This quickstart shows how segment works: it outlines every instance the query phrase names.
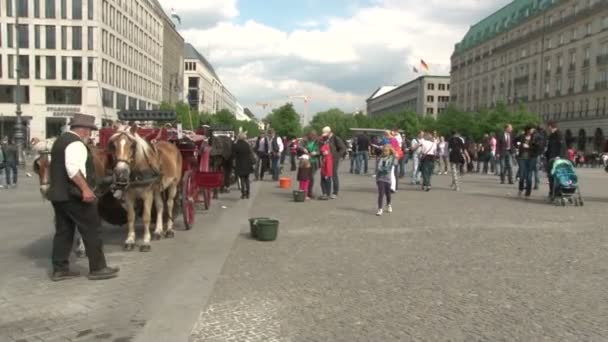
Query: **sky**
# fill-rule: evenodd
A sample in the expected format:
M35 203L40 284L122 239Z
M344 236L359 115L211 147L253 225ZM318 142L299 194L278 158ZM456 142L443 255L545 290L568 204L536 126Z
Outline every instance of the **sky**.
M182 20L178 28L183 37L210 61L222 81L244 107L248 107L260 118L265 116L270 109L292 101L299 113L306 113L304 101L288 97L302 95L310 97L307 121L317 112L338 107L348 113L365 109L365 100L380 86L402 84L420 75L413 72L413 66L419 68L421 58L428 64L432 75L449 75L450 56L456 43L462 39L470 26L507 4L510 0L302 0L159 0L169 14L172 7ZM269 107L263 108L257 103L268 103Z

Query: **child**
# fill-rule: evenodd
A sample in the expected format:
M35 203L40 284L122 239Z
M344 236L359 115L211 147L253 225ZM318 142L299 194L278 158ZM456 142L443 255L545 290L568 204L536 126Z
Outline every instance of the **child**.
M310 160L309 156L305 154L300 157L300 161L297 175L297 179L299 182L299 190L304 191L307 200L310 200L309 188L310 182L312 178L312 169Z
M321 185L323 194L320 198L320 200L327 200L330 198L332 189L333 165L333 156L332 156L329 144L329 140L325 137L320 148L321 160Z
M377 216L381 216L383 213L383 201L386 195L387 205L386 209L388 213L392 213L391 198L391 177L393 173L393 169L397 163L397 159L395 155L395 152L390 144L388 144L383 147L382 154L378 162L378 166L376 172L376 181L378 189L378 207Z

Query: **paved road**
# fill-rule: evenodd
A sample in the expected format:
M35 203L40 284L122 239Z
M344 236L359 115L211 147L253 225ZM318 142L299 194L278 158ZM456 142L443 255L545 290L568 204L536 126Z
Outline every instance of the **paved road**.
M580 170L583 192L587 200L583 208L551 206L543 201L541 193L535 193L530 201L517 198L515 188L501 185L491 176L466 176L463 182L464 193L448 191L448 176L435 177L435 190L423 193L408 186L396 196L393 214L376 218L374 183L370 177L345 175L340 199L328 202L292 203L288 195L270 184L264 184L252 209L252 215L273 216L281 220L280 235L276 242L262 243L251 240L244 229L232 250L206 308L202 311L192 336L195 341L608 341L608 237L607 230L608 174L598 170Z
M395 213L376 218L374 182L370 177L343 175L343 191L338 201L293 203L288 192L277 189L273 182L254 183L255 199L239 202L235 193L225 196L212 211L199 214L197 227L189 232L179 231L175 239L155 242L151 253L123 252L124 231L115 227L103 228L109 262L122 267L120 278L104 282L93 282L83 279L54 284L48 280L52 217L48 204L39 199L33 179L25 179L21 189L0 191L0 212L4 242L0 248L0 341L82 341L196 341L536 341L608 341L608 292L605 288L608 278L608 240L606 232L607 174L599 170L581 170L582 186L587 201L584 208L559 208L545 204L538 192L529 202L516 198L514 188L500 185L490 176L466 176L462 193L449 192L447 176L436 177L435 190L426 194L407 186L394 198ZM248 238L247 216L273 216L282 220L278 241L263 244ZM76 260L77 268L86 273L86 260Z

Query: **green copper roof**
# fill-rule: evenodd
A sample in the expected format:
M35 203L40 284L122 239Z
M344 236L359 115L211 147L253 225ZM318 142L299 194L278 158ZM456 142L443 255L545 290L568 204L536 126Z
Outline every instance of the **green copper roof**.
M471 27L461 42L455 45L455 52L459 53L465 51L482 43L490 39L527 19L529 17L545 10L560 0L515 0L510 3L496 12Z

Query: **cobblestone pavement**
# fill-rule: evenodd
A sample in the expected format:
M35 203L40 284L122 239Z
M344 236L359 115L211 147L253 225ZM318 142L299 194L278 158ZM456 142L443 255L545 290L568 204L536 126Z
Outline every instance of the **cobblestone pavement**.
M126 237L124 229L105 225L103 233L106 255L110 265L120 266L122 274L116 279L94 282L84 278L55 283L50 281L50 257L53 227L51 205L40 198L35 178L22 178L19 189L0 190L0 212L2 232L2 242L0 246L0 330L0 342L81 341L122 342L135 341L138 334L150 322L154 322L170 308L157 308L166 296L173 295L172 291L188 280L184 276L196 268L208 252L203 246L212 238L222 234L219 222L225 213L235 214L240 209L246 217L247 209L237 208L236 194L225 195L222 201L215 202L212 211L199 213L197 223L191 232L181 231L181 215L176 224L178 229L175 239L153 242L151 253L129 252L122 251L123 242ZM84 274L88 273L87 258L74 260L73 268ZM185 341L202 305L202 301L184 328L184 336L181 340ZM181 317L161 317L164 322L179 324L178 319L189 319L183 311ZM214 267L202 267L197 272L201 278L216 280L206 272ZM195 283L191 284L197 291L197 297L203 298L200 289L203 285ZM238 233L233 232L226 254ZM222 259L217 265L218 273L223 263ZM223 204L229 208L220 209Z
M607 231L608 175L602 169L578 171L585 200L585 207L557 207L544 202L545 189L535 192L529 201L518 199L514 186L500 185L494 176L466 175L463 179L463 193L449 191L449 176L434 176L434 191L424 193L406 184L394 198L394 213L375 217L375 185L371 177L343 175L340 199L327 202L292 203L290 193L277 189L273 183L253 183L260 188L250 216L273 216L281 221L278 241L263 243L252 240L244 227L227 260L209 301L192 332L192 341L608 341L608 236Z

